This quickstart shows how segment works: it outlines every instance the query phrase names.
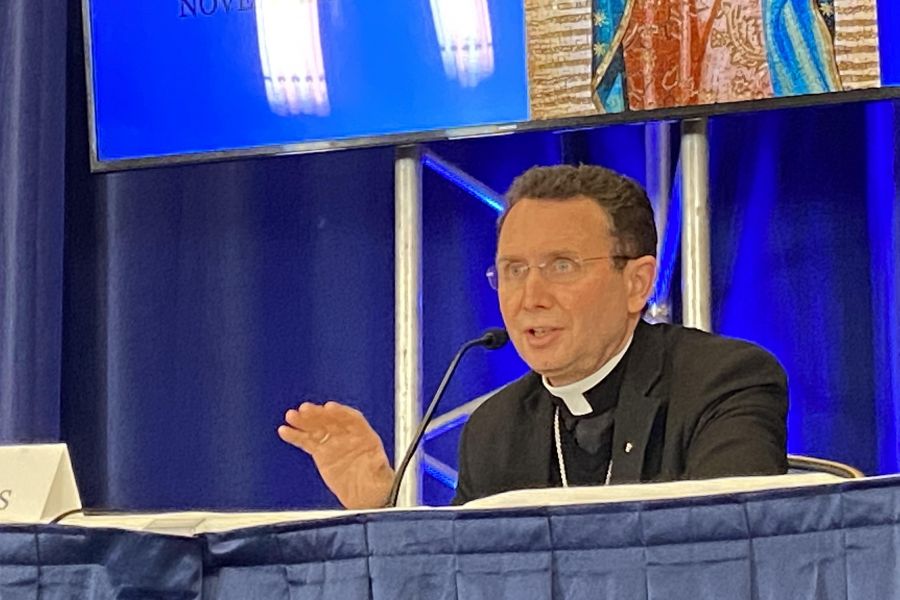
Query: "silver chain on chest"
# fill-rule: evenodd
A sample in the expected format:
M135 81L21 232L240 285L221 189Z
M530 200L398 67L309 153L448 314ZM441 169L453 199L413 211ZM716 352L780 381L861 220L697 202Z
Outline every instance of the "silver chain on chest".
M569 487L566 467L562 447L560 429L560 410L558 406L555 408L554 423L554 431L555 445L558 464L562 485L565 489ZM603 485L610 485L612 469L612 456L611 453L605 480Z

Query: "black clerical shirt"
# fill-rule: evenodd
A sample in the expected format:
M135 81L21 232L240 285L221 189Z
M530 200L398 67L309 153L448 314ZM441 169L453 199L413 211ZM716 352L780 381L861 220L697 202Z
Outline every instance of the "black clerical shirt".
M619 364L598 384L584 394L593 411L583 416L573 416L563 401L546 390L544 391L549 401L559 408L560 422L560 439L569 486L604 485L611 456L615 414L619 392L628 360L628 351ZM562 485L555 441L551 446L551 468L549 485L558 487Z

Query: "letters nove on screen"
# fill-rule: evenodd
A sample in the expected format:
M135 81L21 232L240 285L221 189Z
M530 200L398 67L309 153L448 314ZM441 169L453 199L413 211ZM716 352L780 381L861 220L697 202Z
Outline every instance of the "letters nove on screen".
M253 11L255 0L178 0L179 4L179 17L183 18L203 16L211 16L221 13L244 12Z

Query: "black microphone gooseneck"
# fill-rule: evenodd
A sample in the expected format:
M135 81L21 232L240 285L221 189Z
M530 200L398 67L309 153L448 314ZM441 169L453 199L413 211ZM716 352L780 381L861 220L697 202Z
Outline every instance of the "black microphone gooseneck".
M498 349L505 345L509 338L505 329L499 328L491 328L480 337L464 343L453 358L424 415L417 430L413 440L407 450L402 461L396 470L388 500L387 507L395 507L403 476L407 467L419 445L427 427L430 422L447 385L463 355L471 348L477 346L483 346L490 350Z

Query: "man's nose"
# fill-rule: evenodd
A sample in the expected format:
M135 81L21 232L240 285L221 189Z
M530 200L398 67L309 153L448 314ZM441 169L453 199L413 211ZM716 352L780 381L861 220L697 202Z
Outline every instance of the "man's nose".
M527 309L542 308L552 305L552 297L550 285L539 268L531 267L528 272L523 283L523 308Z

